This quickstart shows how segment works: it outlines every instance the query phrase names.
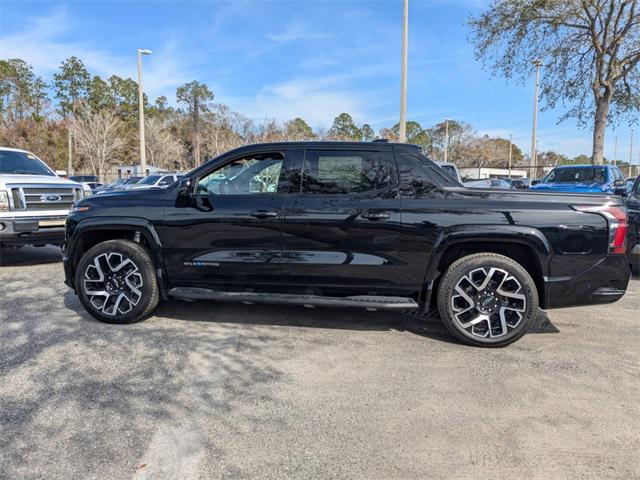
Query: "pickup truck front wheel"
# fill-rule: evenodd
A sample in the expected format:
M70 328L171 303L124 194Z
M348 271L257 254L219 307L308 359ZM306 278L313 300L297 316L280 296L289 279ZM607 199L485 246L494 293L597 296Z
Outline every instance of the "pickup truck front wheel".
M107 323L126 324L135 322L149 315L159 303L159 293L154 270L154 265L145 248L139 244L126 240L110 240L95 245L84 254L79 262L76 270L75 283L79 298L84 307L94 318Z
M463 257L449 266L440 283L437 300L439 312L444 325L453 336L465 343L473 346L498 347L509 345L523 336L531 328L538 311L538 298L536 286L532 278L522 266L508 257L492 253L480 253Z

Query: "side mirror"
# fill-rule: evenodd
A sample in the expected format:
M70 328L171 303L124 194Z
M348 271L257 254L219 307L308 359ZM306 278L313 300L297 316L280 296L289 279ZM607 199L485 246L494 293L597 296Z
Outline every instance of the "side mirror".
M178 207L187 207L191 205L191 201L192 197L191 192L192 191L190 178L184 177L186 178L181 178L178 182L176 205Z
M626 196L627 194L627 185L625 180L619 179L614 181L613 187L614 194L617 195L622 196Z

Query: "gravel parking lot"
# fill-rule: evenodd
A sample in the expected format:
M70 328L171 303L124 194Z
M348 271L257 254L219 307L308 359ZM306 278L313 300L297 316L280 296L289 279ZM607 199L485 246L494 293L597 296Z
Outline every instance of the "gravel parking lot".
M640 478L640 279L635 278L623 300L614 305L552 311L540 317L537 332L504 349L477 349L454 343L436 319L425 320L400 314L268 306L177 302L160 305L154 317L136 325L120 327L100 324L85 313L74 294L64 285L59 250L28 248L2 256L0 272L0 478L30 478L279 478L421 479L434 478Z

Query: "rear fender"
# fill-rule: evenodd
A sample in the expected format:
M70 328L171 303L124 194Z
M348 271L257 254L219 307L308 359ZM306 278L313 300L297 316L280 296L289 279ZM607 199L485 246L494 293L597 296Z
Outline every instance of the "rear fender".
M549 263L553 255L553 250L548 240L539 230L529 227L510 225L460 225L444 229L434 244L425 276L425 291L423 303L423 309L428 309L436 282L443 272L439 271L438 267L443 255L451 246L469 243L480 244L484 243L491 244L501 243L522 245L532 250L543 277L548 277Z

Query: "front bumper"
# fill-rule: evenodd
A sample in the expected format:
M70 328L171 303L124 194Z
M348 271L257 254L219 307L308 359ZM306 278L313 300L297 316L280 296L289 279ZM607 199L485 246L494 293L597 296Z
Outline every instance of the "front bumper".
M30 245L43 245L47 244L62 245L65 237L65 227L66 215L59 216L37 217L16 216L18 217L0 217L0 244L17 246Z
M612 303L620 299L626 291L631 274L626 255L608 255L587 270L573 277L554 277L545 279L545 300L542 308L548 309L581 306L595 304Z

